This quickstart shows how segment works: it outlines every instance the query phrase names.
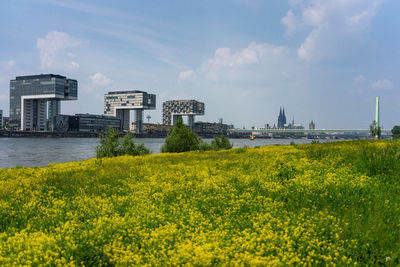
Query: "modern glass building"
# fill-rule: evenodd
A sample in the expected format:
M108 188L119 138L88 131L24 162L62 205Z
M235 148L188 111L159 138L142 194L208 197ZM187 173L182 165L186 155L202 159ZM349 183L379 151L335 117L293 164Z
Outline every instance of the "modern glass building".
M14 80L10 80L10 120L9 124L12 129L29 130L46 130L47 126L47 121L60 113L62 100L76 100L77 98L78 84L76 80L68 79L64 76L51 74L39 74L41 75L19 76Z
M84 114L76 114L74 115L56 115L53 119L54 121L52 130L60 132L93 132L97 133L102 132L106 132L112 126L118 133L121 129L121 121L118 117L102 115Z
M156 95L152 94L142 91L135 90L133 91L118 91L110 92L104 96L104 115L115 116L121 120L122 124L122 130L129 131L130 119L130 110L135 110L135 126L137 132L142 132L143 116L143 110L148 109L156 109Z
M195 115L204 115L205 110L205 106L203 102L201 102L194 100L171 100L163 103L163 124L168 125L174 125L178 118L184 116L188 116L188 126L194 131L194 121Z

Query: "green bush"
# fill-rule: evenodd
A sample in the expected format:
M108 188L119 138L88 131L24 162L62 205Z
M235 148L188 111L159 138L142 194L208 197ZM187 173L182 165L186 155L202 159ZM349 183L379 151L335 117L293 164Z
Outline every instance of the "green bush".
M125 135L122 141L121 154L122 155L134 155L132 156L138 155L142 155L149 154L149 149L145 147L143 143L139 144L135 144L135 141L133 135L130 133L129 133Z
M161 152L180 152L200 150L202 151L213 150L230 149L234 146L229 141L229 139L223 135L219 137L215 136L210 145L203 140L197 135L187 127L183 123L182 117L181 119L180 117L174 126L169 133L166 139L164 144L161 149Z
M211 149L216 150L227 149L231 149L233 146L233 144L229 142L229 139L223 135L219 136L221 137L214 136L214 138L211 142Z
M391 129L393 139L400 139L400 126L396 125L397 126L394 126L392 130Z
M161 149L161 152L165 153L166 152L181 152L199 150L203 150L204 146L205 146L200 137L198 136L184 125L182 118L179 118L174 126L169 133L166 139L164 144Z
M134 138L131 133L126 134L122 141L119 137L118 132L116 132L114 128L110 127L108 131L107 131L105 135L100 135L100 143L95 149L97 158L108 157L113 157L123 155L130 155L134 156L139 155L149 154L149 150L142 144L139 145L135 144Z
M95 148L96 156L97 158L117 156L121 154L118 134L115 130L114 128L110 127L104 136L103 134L99 136L100 140L99 141L100 144Z

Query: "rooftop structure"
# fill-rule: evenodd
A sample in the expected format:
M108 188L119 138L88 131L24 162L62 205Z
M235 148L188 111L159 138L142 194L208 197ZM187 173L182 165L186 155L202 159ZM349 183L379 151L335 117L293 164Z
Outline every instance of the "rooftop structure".
M178 118L184 116L188 116L189 128L194 129L194 115L204 115L205 108L204 103L193 100L171 100L163 103L163 124L168 125L174 125Z
M135 126L136 132L142 132L143 116L143 110L156 108L156 95L152 94L142 91L135 90L133 91L114 91L104 95L104 114L110 116L114 116L120 119L122 124L122 130L129 131L130 117L130 110L135 110Z
M17 76L15 80L10 80L10 124L11 128L23 130L46 130L47 126L47 121L52 119L56 115L60 114L62 100L76 100L77 96L78 84L76 80L68 79L64 76L51 74L40 74L42 75Z

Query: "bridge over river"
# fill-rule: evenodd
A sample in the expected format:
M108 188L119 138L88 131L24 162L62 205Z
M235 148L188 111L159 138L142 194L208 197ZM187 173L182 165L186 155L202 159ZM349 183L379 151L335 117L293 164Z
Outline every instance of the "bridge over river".
M351 137L371 137L370 130L368 129L259 129L255 130L251 129L229 129L228 132L229 135L244 135L249 134L247 135L266 136L272 136L270 137L279 136L305 136L312 137L319 136L323 137L328 136L334 136L338 137L342 136ZM387 129L381 129L381 136L391 136L391 130Z

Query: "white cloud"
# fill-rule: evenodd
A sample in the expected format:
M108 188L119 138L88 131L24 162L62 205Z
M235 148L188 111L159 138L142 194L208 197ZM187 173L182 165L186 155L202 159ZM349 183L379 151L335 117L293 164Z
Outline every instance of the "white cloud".
M70 63L70 69L76 69L80 68L80 65L77 63L73 61Z
M203 65L203 69L212 70L217 70L228 67L229 68L237 68L249 65L258 63L267 55L271 56L280 54L284 51L285 47L279 46L275 46L265 43L259 44L252 42L254 43L250 43L248 47L233 53L232 53L230 48L219 48L217 49L213 58L206 61Z
M379 80L371 84L371 87L377 89L390 88L394 88L393 83L389 80L385 79L383 80Z
M3 69L9 69L13 68L16 64L17 63L13 60L11 59L7 61L0 61L0 67Z
M7 98L7 96L5 95L0 95L0 100L6 100Z
M353 83L360 84L358 83L362 83L366 80L365 76L360 74L361 75L359 75L355 77L354 76Z
M107 77L103 74L99 72L96 73L88 77L94 85L99 86L105 86L110 84L111 82L112 84L112 80Z
M298 26L298 22L297 18L293 12L292 10L289 10L286 15L281 20L282 24L286 26L286 34L289 35L296 31L296 30Z
M37 47L40 53L41 67L45 69L45 68L49 68L60 64L56 64L57 61L64 61L58 58L59 54L64 52L68 48L73 48L78 46L81 44L81 40L75 38L64 32L51 31L43 38L37 38ZM62 56L68 56L69 53L64 53L66 54Z
M189 79L193 79L195 78L195 74L193 70L188 70L186 71L180 72L178 76L178 80L181 81L187 80Z
M7 62L7 66L10 68L14 67L16 63L15 62L14 60L10 60Z
M298 57L306 61L317 61L328 58L336 58L343 53L343 46L350 45L349 39L354 38L366 32L370 24L378 9L385 0L289 0L291 8L281 20L286 27L286 34L290 34L298 30L308 28L308 33L303 42L298 49Z

